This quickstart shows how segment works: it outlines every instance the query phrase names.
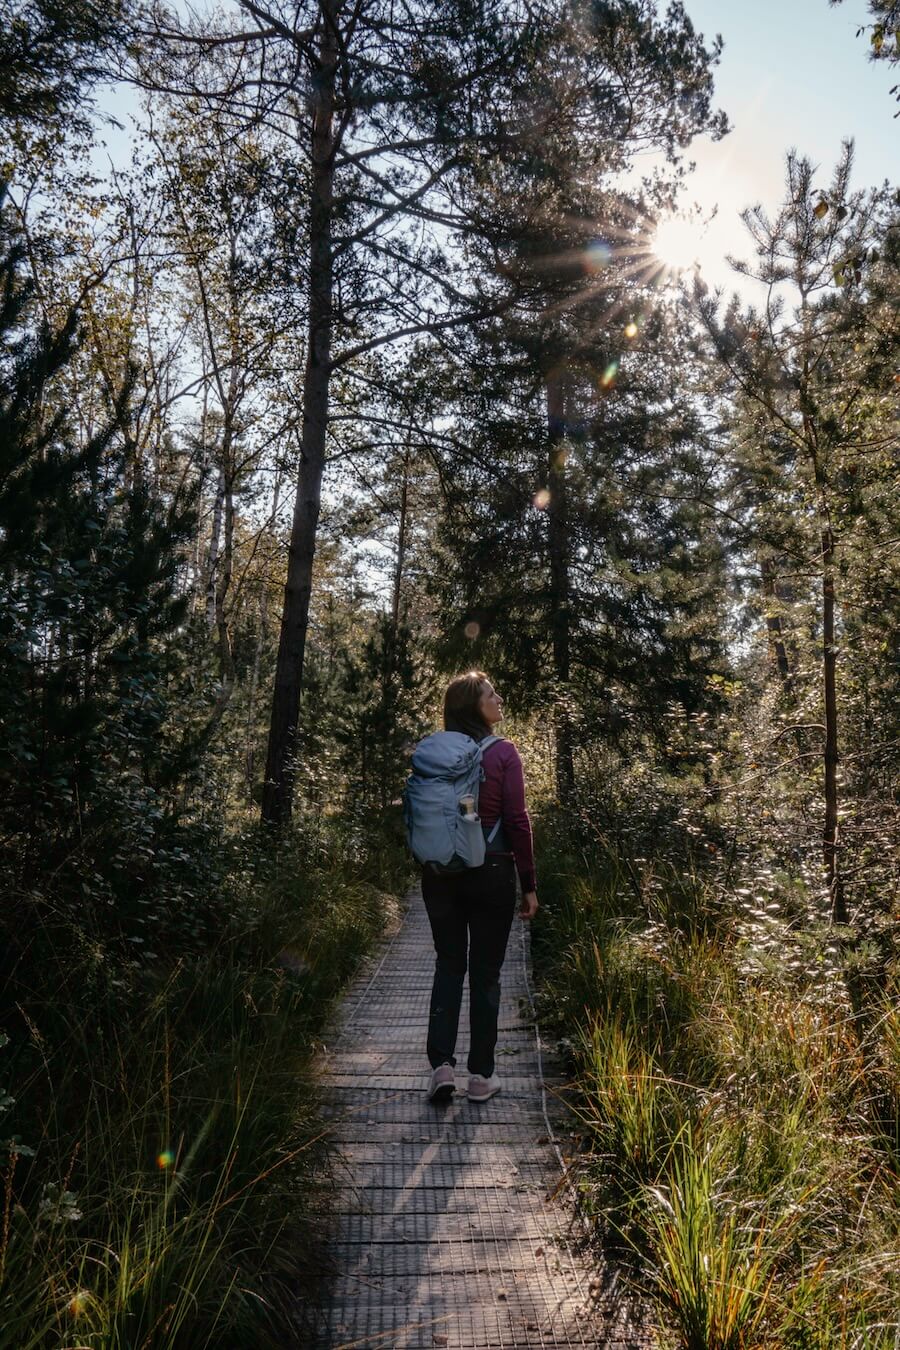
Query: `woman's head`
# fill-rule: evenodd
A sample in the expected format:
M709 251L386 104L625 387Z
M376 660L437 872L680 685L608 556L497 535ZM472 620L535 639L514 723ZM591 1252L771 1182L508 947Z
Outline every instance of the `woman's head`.
M493 687L487 675L480 671L471 671L454 678L447 687L444 700L444 725L446 730L460 732L479 740L492 733L503 717L502 700Z

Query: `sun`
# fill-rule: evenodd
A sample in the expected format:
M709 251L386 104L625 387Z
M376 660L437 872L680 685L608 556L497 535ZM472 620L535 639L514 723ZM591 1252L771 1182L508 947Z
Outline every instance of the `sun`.
M652 251L667 270L675 272L687 271L699 265L698 258L700 240L697 224L683 216L674 215L665 218L659 223L651 246Z

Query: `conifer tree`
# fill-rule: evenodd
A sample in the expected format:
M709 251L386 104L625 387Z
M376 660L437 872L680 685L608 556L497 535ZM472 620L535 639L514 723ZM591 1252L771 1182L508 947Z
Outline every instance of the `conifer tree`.
M80 439L70 423L60 384L82 341L77 311L57 333L43 325L33 310L33 289L21 241L4 210L0 210L0 717L6 730L0 756L0 792L4 845L0 865L15 905L5 916L8 938L27 939L45 914L42 876L52 877L54 914L113 935L137 916L135 881L144 881L150 893L155 867L153 842L164 821L159 787L167 773L167 708L165 694L165 642L186 612L179 581L183 545L193 523L184 501L160 502L142 476L126 475L130 388L123 388L114 416L87 439Z
M56 130L60 117L79 117L82 113L85 90L104 68L107 53L124 39L129 29L131 5L125 0L0 0L0 121L9 129L18 126Z
M395 623L391 614L378 615L358 656L350 658L340 686L344 708L342 737L345 747L345 773L352 797L383 809L398 797L408 770L408 751L423 733L425 684L422 657L408 623Z
M857 36L865 32L869 39L871 59L876 62L882 62L892 65L900 64L900 0L868 0L868 8L872 23L860 26ZM900 82L891 90L900 101ZM844 0L829 0L832 5L842 4Z
M851 192L852 147L846 144L828 187L816 188L811 162L794 154L788 155L784 202L774 218L758 207L744 214L756 255L742 270L766 284L768 306L741 311L736 305L719 320L714 299L707 297L701 308L718 357L739 395L737 407L743 429L734 442L735 466L751 533L765 549L769 589L793 600L780 606L780 617L791 623L790 608L807 606L818 647L814 713L798 730L819 737L823 808L822 849L831 914L838 923L849 919L842 868L840 759L848 668L842 640L855 624L853 609L864 601L864 587L851 584L857 558L881 555L879 570L890 594L890 540L897 521L891 506L892 450L897 436L889 406L900 333L896 308L883 297L897 284L889 261L897 246L891 226L885 234L887 204L884 192ZM791 625L798 648L804 642L799 621Z
M242 90L261 78L272 91L271 119L309 155L308 211L310 258L307 278L308 344L303 396L302 452L273 702L263 817L275 823L290 815L295 738L334 381L354 379L361 359L380 347L423 333L438 336L508 304L510 298L463 264L467 248L481 236L490 255L496 231L471 185L503 179L508 162L527 183L529 162L540 152L544 166L564 146L567 128L584 127L583 143L604 147L611 168L624 166L635 104L640 103L640 127L631 138L660 145L672 154L711 118L708 55L678 4L660 21L650 0L591 7L562 4L487 6L467 0L438 0L410 11L321 0L285 13L277 6L246 0L229 32L185 31L170 16L159 31L176 75L144 69L142 79L175 85L179 80L213 107L230 95L199 74L195 57L180 58L192 36L195 55L222 40L243 64L231 86ZM252 77L246 67L261 62Z
M667 696L695 702L719 639L703 635L695 620L714 584L716 551L709 528L697 522L698 483L706 473L699 420L679 388L689 350L667 319L654 283L665 279L651 249L654 216L672 202L673 182L664 175L629 195L620 181L638 146L655 143L675 166L679 149L698 131L725 129L710 107L712 52L708 52L680 8L658 20L640 6L623 13L565 14L537 72L535 106L524 107L508 153L470 187L480 231L469 246L488 284L505 295L502 318L480 325L465 350L445 415L457 417L471 454L454 459L458 489L444 518L444 611L453 636L444 655L458 661L467 649L551 707L556 732L558 793L565 800L573 791L575 724L587 714L610 733L634 717L649 725ZM581 111L569 121L557 111L568 100ZM623 121L617 98L630 109Z

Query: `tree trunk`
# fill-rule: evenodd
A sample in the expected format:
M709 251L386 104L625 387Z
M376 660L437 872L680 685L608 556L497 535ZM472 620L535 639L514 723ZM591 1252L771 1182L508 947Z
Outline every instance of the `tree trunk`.
M208 386L206 378L205 355L203 355L203 393L200 423L200 470L199 489L201 497L205 489L207 472L210 466L207 448ZM198 510L196 535L194 543L194 571L193 582L195 603L199 602L200 590L207 582L204 555L204 527L202 510Z
M407 445L404 452L397 548L392 599L392 625L395 638L399 630L401 607L401 592L406 549L410 466L411 454L409 445Z
M228 287L232 320L231 330L232 334L227 392L222 400L223 425L221 449L221 481L224 487L224 529L222 555L218 560L217 575L213 578L215 585L215 600L214 615L219 647L221 688L218 703L224 711L232 696L236 675L229 624L229 617L226 607L233 577L234 561L234 531L235 517L234 494L237 472L236 440L239 436L238 413L240 398L240 351L237 339L239 329L237 292L233 284L238 265L232 247L230 267L231 280ZM217 368L217 358L211 341L211 357ZM217 379L221 393L223 386L217 369Z
M206 561L206 614L208 627L216 629L216 598L218 586L217 575L223 508L226 490L226 477L224 464L220 462L213 508L209 544Z
M811 460L816 486L819 521L822 576L823 674L823 693L825 728L824 768L824 799L823 856L831 903L831 917L834 922L845 925L849 920L844 896L838 848L838 714L836 680L835 621L836 600L834 571L835 547L829 506L827 481L809 418L804 414L804 430L811 453Z
M245 777L248 804L253 802L256 772L255 717L260 670L268 625L267 618L267 592L264 585L260 598L259 607L258 626L248 692L245 740Z
M259 624L249 687L247 712L245 760L248 804L253 802L256 784L256 712L262 656L269 636L269 591L264 577L259 600ZM271 553L275 551L275 523L277 519L280 496L280 472L276 472L274 486L271 518L267 531Z
M235 514L231 465L229 463L226 473L224 500L224 537L223 550L214 593L214 616L218 640L221 687L220 698L227 702L230 698L235 680L235 669L226 604L233 574L234 546L234 522Z
M263 823L280 825L290 820L295 774L295 747L324 464L329 398L333 296L333 251L332 240L335 135L334 124L335 76L338 52L337 33L337 0L329 0L321 6L323 25L315 84L311 153L309 336L303 395L303 424L299 481L293 516L279 645L277 658L261 815Z
M824 773L825 816L823 834L823 852L831 901L832 920L845 925L849 920L844 895L838 852L838 721L836 681L834 553L834 543L830 525L826 524L822 530L823 577L822 582L823 614L823 671L825 726Z
M773 567L771 559L763 556L760 560L761 587L766 603L766 622L769 639L769 650L782 684L787 685L790 680L790 667L783 635L781 617L772 611L772 604L778 600Z
M558 800L564 804L572 799L575 783L573 741L569 701L569 684L571 672L571 624L569 564L570 548L566 464L568 450L567 433L570 394L567 376L554 373L547 380L547 399L549 442L548 471L548 523L550 566L551 618L556 705L554 711L556 750L556 787Z

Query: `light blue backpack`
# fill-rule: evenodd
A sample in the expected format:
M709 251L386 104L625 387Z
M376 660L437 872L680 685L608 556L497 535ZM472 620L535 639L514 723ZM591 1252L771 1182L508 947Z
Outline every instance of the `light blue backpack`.
M437 872L454 872L484 864L487 844L493 843L502 823L498 821L486 839L478 812L478 794L483 775L482 760L484 752L500 737L488 736L479 742L459 732L437 732L426 737L419 743L412 757L412 770L403 793L405 825L409 846L417 861ZM466 797L473 800L474 810L466 811Z

